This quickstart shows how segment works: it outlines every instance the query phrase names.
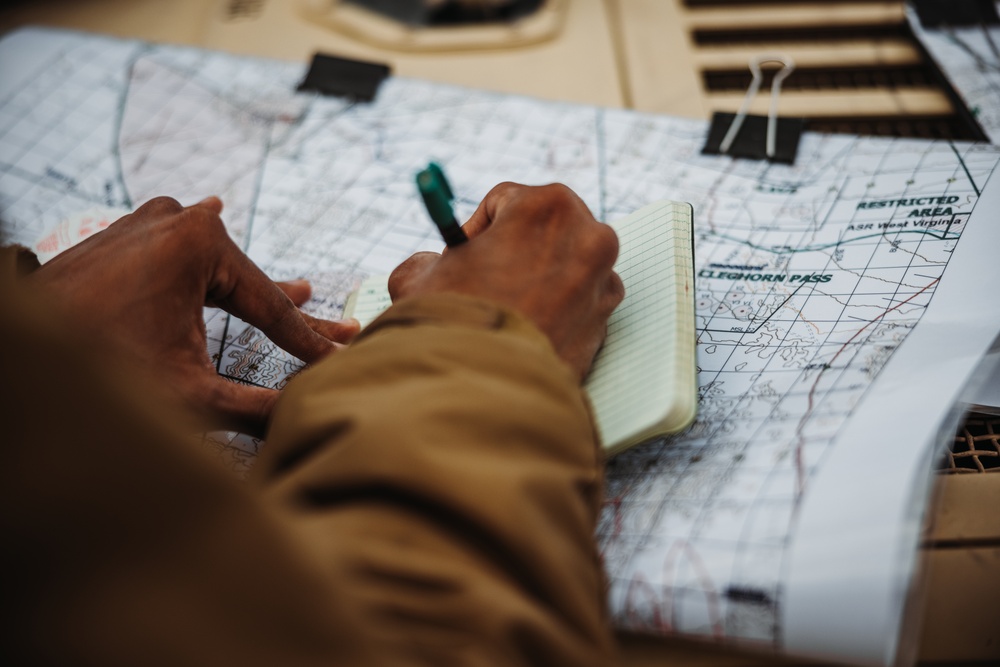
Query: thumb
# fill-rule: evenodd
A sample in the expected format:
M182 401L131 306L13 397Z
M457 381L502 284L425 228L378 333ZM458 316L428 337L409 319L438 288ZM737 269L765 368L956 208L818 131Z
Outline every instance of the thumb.
M326 320L314 317L304 313L300 314L311 329L335 344L330 351L338 347L337 343L344 344L350 342L360 331L360 322L354 318L350 318L339 320ZM307 359L310 363L316 359Z
M441 258L441 254L430 252L420 252L413 255L399 265L391 274L388 281L388 288L391 299L394 302L410 293L423 275L427 273Z
M226 430L232 430L258 437L264 436L274 406L280 394L277 390L241 384L216 375L206 379L199 392L204 396L199 409L207 412L212 424Z

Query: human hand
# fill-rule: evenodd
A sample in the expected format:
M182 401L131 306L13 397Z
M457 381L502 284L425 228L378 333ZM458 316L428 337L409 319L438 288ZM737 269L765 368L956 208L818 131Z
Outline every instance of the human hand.
M389 288L393 301L410 296L440 292L455 292L491 300L523 314L548 336L556 351L583 380L605 336L608 317L624 297L624 286L613 268L618 252L617 236L611 228L596 221L580 198L562 184L534 187L505 183L492 189L463 228L471 240L442 254L420 252L407 260L390 275Z
M219 376L208 355L203 306L217 306L255 326L286 351L307 362L315 361L350 340L359 330L357 321L333 322L311 317L296 308L311 296L308 281L273 282L232 242L221 220L222 202L214 196L186 209L173 199L163 197L154 199L100 233L61 254L31 274L29 280L42 286L73 319L74 326L107 338L115 348L139 363L185 404L206 416L213 426L262 436L278 391L234 383Z

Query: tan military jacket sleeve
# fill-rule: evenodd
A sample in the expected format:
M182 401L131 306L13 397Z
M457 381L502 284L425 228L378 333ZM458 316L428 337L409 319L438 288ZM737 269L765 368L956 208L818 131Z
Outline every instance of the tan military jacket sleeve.
M423 664L523 664L566 665L608 664L611 644L603 612L604 588L593 536L600 501L601 457L582 391L540 332L521 318L491 305L457 296L437 296L399 304L370 326L353 345L295 380L278 404L265 454L254 471L254 482L272 503L290 514L289 522L314 537L319 559L326 558L333 579L344 582L352 606L384 647L403 656L421 656Z
M539 332L516 316L484 303L450 296L400 304L364 333L358 342L296 377L279 403L270 436L248 484L231 479L189 438L186 418L165 410L154 385L144 384L91 342L72 339L72 326L50 319L35 297L11 289L0 276L0 363L8 391L0 405L4 435L0 448L0 530L3 534L0 659L5 664L198 665L599 665L612 661L612 641L604 617L604 589L592 536L599 503L600 458L582 394Z

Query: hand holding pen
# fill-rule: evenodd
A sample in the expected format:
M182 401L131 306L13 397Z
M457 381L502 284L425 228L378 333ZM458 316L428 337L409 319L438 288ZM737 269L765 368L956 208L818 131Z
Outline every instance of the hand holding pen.
M447 206L447 217L438 212L431 215L449 246L457 251L440 254L428 252L418 253L399 266L389 278L389 292L394 302L401 298L439 293L463 294L504 306L526 317L550 340L557 354L567 362L581 380L585 376L605 335L608 317L624 296L622 281L613 269L619 248L613 229L596 221L583 201L564 185L526 186L505 182L492 189L462 230Z

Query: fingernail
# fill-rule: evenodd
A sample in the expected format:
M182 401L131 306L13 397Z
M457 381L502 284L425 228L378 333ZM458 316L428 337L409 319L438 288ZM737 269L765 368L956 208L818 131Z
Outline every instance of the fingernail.
M287 284L299 287L310 287L311 285L307 279L303 279L295 279L287 281Z

